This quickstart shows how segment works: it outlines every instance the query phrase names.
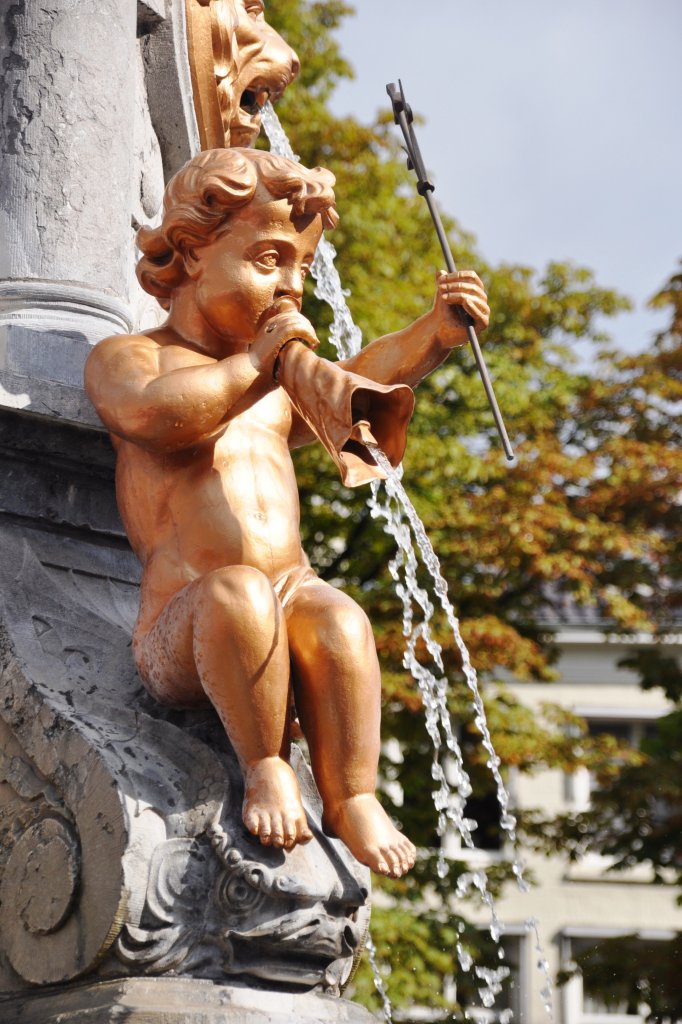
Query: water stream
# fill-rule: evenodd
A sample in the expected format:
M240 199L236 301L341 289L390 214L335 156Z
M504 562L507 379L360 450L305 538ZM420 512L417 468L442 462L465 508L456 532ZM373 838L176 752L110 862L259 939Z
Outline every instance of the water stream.
M382 451L375 447L372 454L387 476L383 490L379 484L373 484L369 504L372 516L383 521L383 529L396 541L396 555L388 565L403 607L404 665L418 684L424 705L427 731L433 745L432 776L437 787L432 794L438 818L437 831L442 840L450 828L454 828L465 848L475 849L472 833L477 824L465 817L465 804L473 791L447 705L448 680L445 676L442 647L433 636L431 625L435 606L430 594L417 581L419 564L415 544L432 581L434 597L445 616L460 656L474 711L474 720L487 755L487 764L495 784L500 811L500 824L514 853L512 869L520 890L529 890L517 851L516 820L510 810L510 797L500 771L501 762L494 749L475 670L462 636L437 556L401 480L402 469L393 470ZM340 358L348 358L361 350L362 334L353 321L334 261L335 249L325 238L321 240L311 269L317 297L329 304L334 314L330 336ZM482 1006L492 1008L510 971L507 967L485 968L477 966L459 941L456 950L461 969L476 976ZM498 919L484 869L462 874L457 881L456 897L477 893L489 916L489 930L502 960L501 938L504 930ZM263 110L262 122L273 152L298 160L270 103ZM536 920L528 919L525 931L534 933L545 983L542 994L548 1016L553 1021L552 992L549 968L538 937ZM376 951L370 938L367 948L377 991L382 1002L387 1023L392 1021L391 1005L376 961ZM450 870L442 841L437 866L438 875L444 879ZM420 640L429 654L433 668L423 665L415 655ZM511 1011L502 1011L499 1024L509 1024Z

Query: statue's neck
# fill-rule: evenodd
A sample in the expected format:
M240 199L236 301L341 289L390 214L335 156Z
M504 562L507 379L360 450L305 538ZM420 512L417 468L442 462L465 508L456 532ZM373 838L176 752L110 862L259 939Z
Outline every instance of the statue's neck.
M194 295L195 287L194 282L189 282L174 291L169 317L164 327L177 336L180 342L185 342L193 348L217 359L223 358L233 352L242 351L248 348L247 344L215 331L198 309Z

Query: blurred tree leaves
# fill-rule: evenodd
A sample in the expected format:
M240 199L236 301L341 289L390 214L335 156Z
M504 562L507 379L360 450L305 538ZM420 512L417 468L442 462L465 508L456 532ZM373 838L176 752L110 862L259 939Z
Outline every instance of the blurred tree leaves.
M680 609L680 493L682 489L679 406L682 399L682 274L674 275L652 303L671 312L671 324L642 355L626 355L614 347L603 325L630 304L621 294L598 285L589 269L553 262L540 272L517 264L489 265L477 251L473 237L445 217L457 265L477 269L488 288L494 316L481 341L518 460L512 469L503 458L471 354L462 349L420 386L405 464L405 484L437 550L472 658L489 690L501 673L520 679L551 681L556 653L544 626L549 602L587 605L614 630L664 632ZM352 8L341 0L269 0L267 17L300 54L302 74L277 106L279 116L304 164L329 166L336 175L341 222L332 239L339 253L337 264L355 318L367 341L404 326L431 306L435 272L443 262L424 201L416 195L388 109L371 124L333 116L326 104L338 80L353 73L333 35ZM386 569L393 546L367 511L365 493L345 490L321 446L312 446L296 454L305 547L320 574L350 592L370 613L384 672L384 733L402 744L403 764L383 763L384 778L398 777L406 798L399 807L386 792L384 801L414 840L427 846L434 841L435 816L429 804L431 754L415 685L403 669L400 607ZM665 800L679 799L679 763L665 758L671 742L682 748L679 722L662 727L661 754L628 752L606 737L588 738L583 723L556 709L540 721L503 690L486 702L494 741L504 763L528 772L546 764L570 770L587 763L617 801L628 786L634 815L652 816L652 784L667 786ZM458 866L442 885L429 857L409 879L381 886L371 927L381 957L391 961L390 995L397 1005L457 1006L442 993L458 972L453 929L462 927L472 948L486 945L481 933L450 912L449 897ZM491 789L454 652L446 653L451 697L477 794L483 799ZM306 310L323 341L322 354L333 356L324 342L331 315L307 283ZM603 810L595 810L594 848L609 848L607 797ZM378 1008L367 972L356 978L357 995ZM566 823L542 824L559 844L567 842ZM592 347L589 366L581 365L573 354L577 342ZM460 971L458 994L464 1005L472 994ZM653 686L659 684L658 665L648 666ZM444 641L445 624L437 618L434 632Z

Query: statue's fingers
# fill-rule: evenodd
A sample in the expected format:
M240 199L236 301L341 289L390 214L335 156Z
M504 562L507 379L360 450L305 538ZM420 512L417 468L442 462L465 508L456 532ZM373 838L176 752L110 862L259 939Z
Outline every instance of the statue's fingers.
M465 283L445 288L441 292L445 301L451 304L464 304L468 302L476 302L483 306L488 306L488 298L484 289L474 284Z
M316 348L320 344L312 324L307 319L299 314L290 314L281 324L280 330L289 335L291 339L301 339L312 348Z
M490 318L490 309L486 303L468 300L462 304L467 313L472 317L476 330L483 330L487 328Z
M484 286L479 276L475 271L469 270L448 272L444 270L440 270L436 276L438 285L447 284L451 286L471 284L476 286L484 291Z
M445 293L453 295L469 295L487 299L487 294L485 289L481 282L477 280L461 280L443 279L439 284L439 290Z
M469 298L464 299L460 298L449 305L453 315L457 316L457 310L462 309L472 318L475 331L483 331L488 327L490 318L490 310L486 303L473 301Z

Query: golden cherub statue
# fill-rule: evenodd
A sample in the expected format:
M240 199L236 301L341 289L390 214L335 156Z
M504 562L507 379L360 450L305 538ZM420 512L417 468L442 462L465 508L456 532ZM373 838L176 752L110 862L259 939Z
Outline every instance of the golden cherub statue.
M323 230L336 224L333 174L245 148L205 151L187 164L166 187L162 225L140 231L139 280L170 310L165 324L145 334L109 337L94 347L86 366L86 390L112 436L117 453L117 497L129 539L143 566L140 610L132 644L138 670L149 691L161 702L186 708L210 701L218 712L240 762L245 782L243 823L263 844L287 848L312 838L290 760L291 692L310 751L313 773L323 801L325 825L344 841L356 858L377 872L398 877L414 865L415 849L393 824L375 797L380 738L380 673L371 627L365 614L348 596L316 577L300 544L298 494L289 449L314 440L314 413L304 412L322 401L334 405L336 390L315 383L319 359L305 347L318 345L313 326L300 313L304 281ZM367 394L388 395L403 419L413 386L467 339L453 306L463 306L482 330L490 315L483 286L473 271L438 275L434 308L405 330L375 341L349 360L326 366L352 381L339 387L342 403L353 405L355 388L368 387L345 429L349 444L336 460L352 474L365 461L355 455L374 430Z

